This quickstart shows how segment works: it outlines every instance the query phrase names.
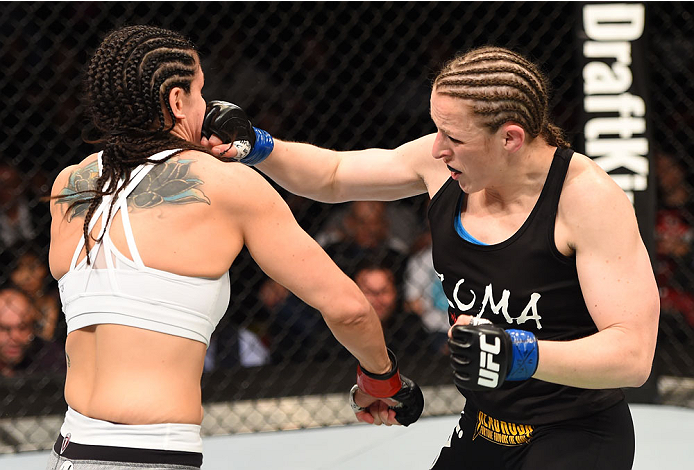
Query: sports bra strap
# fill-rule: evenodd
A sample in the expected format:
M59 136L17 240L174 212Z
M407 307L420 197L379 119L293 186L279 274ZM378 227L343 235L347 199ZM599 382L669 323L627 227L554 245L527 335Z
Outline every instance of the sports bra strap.
M145 267L136 245L127 208L127 197L133 192L155 165L146 163L136 168L127 185L120 193L111 213L111 220L106 220L113 196L105 196L97 209L94 213L88 227L88 232L90 234L101 216L102 222L98 237L102 239L105 251L104 255L107 267L111 271L114 267L110 254L115 248L108 234L113 217L120 210L126 241L134 263L141 268ZM181 149L169 149L157 153L149 157L149 161L160 161ZM74 269L85 242L81 236L70 264L70 270ZM98 170L101 177L103 171L102 150L97 155ZM122 186L123 180L118 186Z
M155 165L151 164L144 164L137 168L128 185L123 189L119 195L118 207L121 211L121 218L127 243L132 259L139 268L144 268L145 266L142 260L136 245L129 216L127 209L127 197L133 192ZM150 156L150 160L159 161L169 156L179 149L169 149Z
M91 233L99 219L99 218L106 208L109 201L104 200L103 199L101 203L97 208L94 213L88 227L88 233ZM85 244L84 236L80 236L77 247L73 255L70 266L70 270L74 269L77 263L77 260ZM103 230L103 222L102 225L102 229L99 231Z

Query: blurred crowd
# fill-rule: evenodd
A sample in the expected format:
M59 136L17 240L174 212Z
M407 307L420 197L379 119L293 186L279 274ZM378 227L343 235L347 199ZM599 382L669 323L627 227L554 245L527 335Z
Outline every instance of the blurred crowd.
M14 377L30 374L64 373L65 364L63 348L65 338L65 330L56 283L50 275L48 265L48 205L43 199L48 193L47 176L40 173L28 176L19 168L3 162L0 166L0 378Z

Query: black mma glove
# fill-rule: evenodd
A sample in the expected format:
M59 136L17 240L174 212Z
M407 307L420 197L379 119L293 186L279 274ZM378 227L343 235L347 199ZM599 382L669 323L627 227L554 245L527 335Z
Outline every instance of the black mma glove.
M209 139L213 134L218 136L222 141L231 143L238 150L236 159L247 165L254 165L264 160L272 151L274 147L274 140L266 131L253 127L242 108L232 103L215 100L208 103L202 129L202 135Z
M454 325L451 330L451 336L448 341L451 364L454 370L454 383L461 390L484 390L497 389L506 381L521 381L529 378L536 372L538 361L537 341L533 333L522 330L506 330L489 324L479 325Z
M398 402L396 405L389 407L396 411L395 418L401 425L408 426L417 421L421 415L424 407L424 398L421 390L417 384L412 380L400 375L397 363L397 359L392 351L388 350L392 366L390 371L384 374L373 374L357 366L357 383L350 392L350 403L355 413L367 409L358 406L354 401L354 394L358 388L370 396L380 398L389 398Z

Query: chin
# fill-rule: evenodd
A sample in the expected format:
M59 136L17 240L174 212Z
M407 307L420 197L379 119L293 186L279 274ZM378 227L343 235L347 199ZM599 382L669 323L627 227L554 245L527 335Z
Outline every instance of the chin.
M467 194L472 194L483 190L485 188L479 188L473 185L468 182L464 182L459 180L458 183L461 190Z
M468 183L460 179L458 179L457 182L461 190L462 190L466 193L470 193L472 191Z

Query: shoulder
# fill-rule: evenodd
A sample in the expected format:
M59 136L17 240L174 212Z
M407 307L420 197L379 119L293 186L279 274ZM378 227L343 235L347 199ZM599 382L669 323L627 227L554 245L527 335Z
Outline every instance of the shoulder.
M580 153L574 153L571 160L562 192L562 203L581 208L596 209L609 202L621 206L632 206L625 193L605 171L590 158Z
M268 182L253 168L238 162L224 162L213 156L203 152L195 151L194 150L182 152L175 157L179 161L186 161L191 163L192 169L205 178L205 184L227 189L229 184L233 183L236 185L252 186Z
M54 181L51 193L52 197L58 195L71 184L77 184L77 181L84 181L86 183L90 178L98 175L97 153L94 153L85 158L79 163L64 168L57 176ZM87 187L82 189L88 189Z
M224 162L211 155L196 151L185 151L176 156L177 161L190 162L191 175L200 179L206 192L217 200L229 203L241 203L261 198L268 193L279 196L269 183L258 171L239 162Z
M433 158L433 148L436 137L436 133L432 133L419 138L402 145L394 150L397 159L413 168L425 184L430 197L433 197L448 179L451 173L442 159Z
M624 192L608 174L590 158L578 153L574 153L568 171L560 199L558 214L558 219L565 224L572 234L573 239L589 237L591 233L598 237L604 237L608 234L622 233L627 230L636 229L636 220L633 205Z

